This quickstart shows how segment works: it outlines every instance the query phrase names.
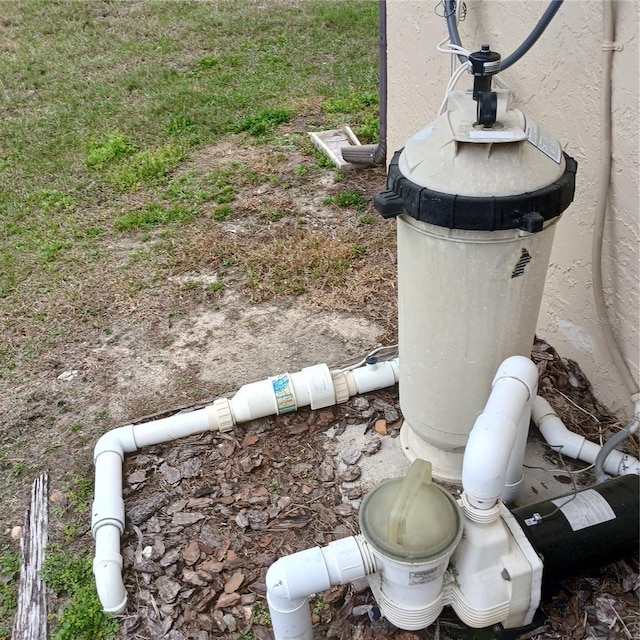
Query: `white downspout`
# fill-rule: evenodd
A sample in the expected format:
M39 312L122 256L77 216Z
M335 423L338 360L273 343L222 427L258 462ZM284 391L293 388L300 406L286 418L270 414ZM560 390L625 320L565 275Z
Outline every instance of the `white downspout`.
M463 461L462 477L464 506L482 512L491 520L498 517L499 503L507 484L508 470L511 475L510 483L517 485L520 479L526 436L518 435L518 424L522 429L524 414L530 412L530 406L536 396L538 373L536 365L528 358L521 356L513 356L506 359L499 367L492 384L492 390L483 412L477 419L469 436Z
M564 455L590 463L594 463L601 449L601 446L588 440L584 437L569 430L544 398L537 396L533 404L532 417L540 432L550 447ZM636 458L615 450L608 455L604 464L604 470L609 474L618 476L635 473L640 473L640 461Z
M322 592L337 584L345 584L376 572L377 568L375 559L362 535L358 535L337 540L322 548L316 547L295 553L278 559L269 569L266 576L267 599L275 640L313 640L312 622L308 599L309 595Z
M122 577L123 560L120 551L120 537L125 527L125 513L122 495L122 466L125 454L134 452L146 446L170 442L176 439L208 431L228 431L238 424L257 418L289 412L308 405L314 410L347 401L351 396L384 388L398 382L398 358L390 360L378 362L351 370L332 373L326 364L315 365L292 374L287 373L243 386L231 399L221 398L208 407L141 424L118 427L104 434L98 441L94 450L95 474L95 491L92 512L92 531L96 547L93 569L99 598L106 612L117 614L122 612L126 606L127 596Z

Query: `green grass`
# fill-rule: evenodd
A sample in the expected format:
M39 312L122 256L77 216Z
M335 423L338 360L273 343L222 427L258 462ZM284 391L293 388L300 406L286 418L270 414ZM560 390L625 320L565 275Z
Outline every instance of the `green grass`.
M321 108L333 125L338 126L347 121L356 121L355 131L362 143L374 143L379 139L378 93L370 91L343 91L331 96L321 104Z
M195 215L193 210L180 205L175 205L167 207L156 203L152 203L143 209L129 212L115 218L113 227L119 231L129 231L137 229L147 229L162 224L187 222Z
M262 602L255 602L252 607L252 621L260 625L271 625L271 620L268 609Z
M286 224L286 215L300 215L279 202L266 202L263 208L246 209L246 191L282 184L281 166L291 153L301 154L300 165L284 179L292 184L334 167L314 151L300 124L313 121L320 126L346 120L366 142L377 122L377 2L373 0L270 0L268 9L250 0L221 0L217 2L67 2L4 0L0 28L0 67L2 71L0 146L0 387L28 382L48 352L73 353L73 342L94 344L118 314L131 313L150 289L156 295L169 276L207 266L222 279L200 289L215 303L242 276L253 299L301 293L318 283L338 287L367 248L355 237L322 238L309 235L300 220L300 244L292 253L288 239L275 237L270 241L237 238L224 230L253 216L265 224ZM90 561L75 548L90 499L91 483L74 468L66 477L67 499L58 534L70 547L67 555L54 547L44 575L61 603L52 634L53 638L109 638L114 624L102 616L92 585ZM4 565L5 549L0 551L0 636L8 634L15 602L11 571ZM261 163L206 155L228 143L238 148L251 146L262 153ZM5 475L17 484L47 456L34 460L14 455ZM107 412L96 408L90 423L104 430L109 426ZM77 435L80 422L66 428Z
M233 127L231 131L238 132L248 131L252 136L263 136L272 132L276 129L277 125L287 122L291 119L294 113L292 109L280 108L265 108L256 114L249 115Z
M114 167L107 175L118 190L132 190L144 185L153 185L163 180L172 169L176 167L185 156L184 150L178 145L168 144L157 148L146 149L135 153Z
M20 569L20 558L18 552L3 544L0 547L0 637L5 637L9 638L11 634L11 623L17 602L17 580Z
M60 601L61 605L57 613L53 614L53 626L51 636L52 640L109 640L114 637L118 628L117 622L104 614L95 589L92 573L92 558L87 555L80 556L69 550L63 550L53 544L48 548L41 574L45 583Z
M58 316L61 309L84 305L83 296L96 290L109 300L96 301L98 313L121 295L102 279L109 270L109 247L118 233L193 222L200 212L191 210L212 201L219 206L212 215L218 222L227 218L240 181L265 179L259 174L248 175L238 163L225 178L185 171L189 159L201 146L214 144L231 133L248 136L247 144L277 142L286 152L302 144L300 136L282 137L278 129L292 121L347 120L366 141L377 118L377 3L372 0L272 2L268 12L251 2L177 3L150 0L130 6L117 3L78 3L8 0L3 3L4 39L0 54L4 82L0 102L3 113L0 148L0 304L10 312L2 314L0 353L4 354L0 376L11 376L16 367L51 342L47 332L35 326L33 334L24 338L24 326ZM20 319L12 310L27 309ZM316 164L331 168L321 157ZM28 340L32 349L22 349Z
M85 161L86 165L91 169L99 170L117 160L135 152L135 147L117 133L111 133L102 141L96 141L90 140L87 144L87 155Z
M327 204L334 204L342 208L346 208L351 207L360 212L364 210L367 203L365 196L360 192L355 189L346 189L332 196L325 198L324 203Z

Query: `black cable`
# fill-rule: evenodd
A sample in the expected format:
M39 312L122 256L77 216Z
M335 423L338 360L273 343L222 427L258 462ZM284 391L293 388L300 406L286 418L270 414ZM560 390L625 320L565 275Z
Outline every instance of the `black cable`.
M460 37L457 26L456 13L456 0L444 0L445 12L445 16L447 23L449 33L449 37L452 44L462 47ZM467 62L468 57L459 53L458 58L461 63Z
M632 435L640 418L636 416L622 429L613 436L608 439L606 443L602 446L594 462L596 479L596 483L601 483L611 478L604 470L604 466L607 458L611 452L617 448L622 442Z
M515 63L529 51L545 30L561 6L564 0L551 0L550 4L532 31L517 49L513 53L503 60L500 66L500 70L504 71ZM445 7L445 16L448 28L450 41L455 45L462 47L456 20L456 0L446 0ZM461 63L466 61L467 57L463 55L457 55Z

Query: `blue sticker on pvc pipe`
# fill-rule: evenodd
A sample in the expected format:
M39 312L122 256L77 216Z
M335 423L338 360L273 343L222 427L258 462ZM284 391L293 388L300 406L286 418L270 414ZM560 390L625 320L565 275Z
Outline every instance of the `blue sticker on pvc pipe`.
M296 410L297 406L295 397L289 374L286 373L281 375L271 378L271 383L276 400L278 409L278 414L288 413Z

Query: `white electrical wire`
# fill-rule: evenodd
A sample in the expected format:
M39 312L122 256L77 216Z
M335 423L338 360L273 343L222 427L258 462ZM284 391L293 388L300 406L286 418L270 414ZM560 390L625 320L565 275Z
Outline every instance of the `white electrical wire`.
M449 96L452 91L460 78L465 72L470 70L471 66L469 62L460 65L453 73L450 78L445 90L445 94L438 111L438 116L441 116L445 112L447 105Z
M456 67L456 63L458 56L462 55L469 59L470 51L461 46L456 45L452 43L449 36L437 44L437 51L452 56L451 61L451 74L450 79L445 90L445 94L438 111L438 116L440 116L445 112L450 94L464 72L472 68L468 60ZM456 22L460 22L461 9L463 4L463 0L456 0Z
M448 37L438 43L436 47L437 51L441 53L457 55L463 55L469 58L470 51L461 46L456 45L452 43Z
M468 59L471 52L462 46L452 43L449 36L438 43L436 47L438 52L451 55L451 74L450 79L445 90L445 94L438 111L438 116L441 116L446 110L449 96L453 89L466 70L471 74L471 65ZM511 107L515 99L515 95L504 81L496 75L493 79L499 87L508 91L508 103L507 108ZM460 22L461 9L463 4L463 0L456 0L456 23ZM466 57L467 61L456 67L456 62L461 55Z

